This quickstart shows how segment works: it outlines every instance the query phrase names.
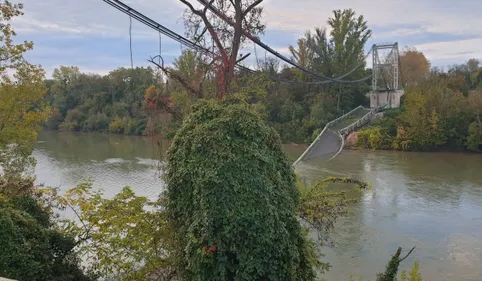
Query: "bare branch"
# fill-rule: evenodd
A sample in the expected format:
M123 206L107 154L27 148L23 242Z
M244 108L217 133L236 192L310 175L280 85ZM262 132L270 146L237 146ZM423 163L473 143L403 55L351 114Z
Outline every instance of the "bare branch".
M252 54L250 53L249 53L245 55L236 61L236 65L237 64L244 60Z
M245 17L249 12L264 1L262 0L258 0L254 2L243 12L243 17Z
M183 87L184 87L189 91L196 96L200 97L201 95L199 90L197 90L193 87L180 76L173 72L168 70L167 68L154 61L156 59L152 57L148 60L148 61L152 63L158 67L160 69L167 75L168 75L174 78L180 83L181 83Z
M195 43L199 43L199 42L205 34L206 33L208 29L207 30L207 26L205 26L203 30L199 36L195 39Z
M192 4L185 0L179 0L183 3L195 14L198 15L202 15L202 11L200 10L196 10L192 5Z
M211 0L205 7L203 10L203 13L206 14L207 10L212 6L215 0Z
M407 258L413 251L416 247L415 245L408 253L406 256L401 259L400 258L400 262L401 262Z

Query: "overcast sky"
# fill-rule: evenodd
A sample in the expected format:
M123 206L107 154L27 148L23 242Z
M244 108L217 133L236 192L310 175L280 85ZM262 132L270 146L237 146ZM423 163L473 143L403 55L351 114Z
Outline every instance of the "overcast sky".
M425 54L434 66L441 66L464 62L471 58L482 58L482 0L312 0L265 0L263 20L268 26L262 41L281 52L287 54L287 46L295 44L297 39L307 30L325 26L327 20L334 9L352 8L359 14L364 15L374 35L367 45L367 50L373 43L398 42L401 48L407 45L414 46ZM35 49L28 54L28 59L33 63L42 65L50 76L53 69L63 65L68 66L72 65L79 66L81 71L104 74L120 66L128 67L130 63L129 46L129 17L100 0L23 0L25 15L16 19L13 24L19 39L35 41ZM178 0L124 0L126 4L178 33L184 34L182 18L184 7ZM147 65L148 56L158 54L159 44L158 34L134 20L133 25L133 44L134 62L136 66ZM164 56L168 62L180 54L181 50L179 43L164 38L162 46ZM258 55L265 55L258 47Z

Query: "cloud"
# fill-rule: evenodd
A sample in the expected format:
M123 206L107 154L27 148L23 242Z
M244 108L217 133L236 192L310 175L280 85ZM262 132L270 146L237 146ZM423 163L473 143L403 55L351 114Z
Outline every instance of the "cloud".
M417 45L415 47L420 51L424 53L427 58L433 62L438 65L445 64L442 62L452 62L456 61L462 63L466 61L471 58L482 58L482 38L475 38L473 39L469 39L456 41L440 42L436 42Z
M411 0L397 1L375 0L264 0L264 21L267 25L266 35L261 40L285 55L289 55L288 46L296 44L296 40L307 30L327 26L327 19L331 16L334 9L352 8L359 15L363 15L374 32L373 37L367 44L368 49L373 43L388 42L399 42L400 46L413 45L425 53L434 65L466 61L470 57L482 57L477 45L482 43L482 18L478 14L482 7L482 1L470 0L461 0L456 3L448 0ZM83 68L95 71L129 65L129 17L100 0L67 1L63 0L23 0L25 15L16 19L13 23L15 28L20 35L19 39L34 40L36 48L28 57L34 62L42 63L46 69L52 69L60 65L69 65L76 64ZM182 17L185 6L178 0L124 0L124 2L140 12L180 34L184 33ZM133 20L132 33L134 49L135 65L147 65L146 59L158 52L158 33ZM169 62L180 53L179 44L164 37L163 42L164 55ZM258 56L264 56L264 52L258 48ZM247 51L253 51L251 46L247 46Z

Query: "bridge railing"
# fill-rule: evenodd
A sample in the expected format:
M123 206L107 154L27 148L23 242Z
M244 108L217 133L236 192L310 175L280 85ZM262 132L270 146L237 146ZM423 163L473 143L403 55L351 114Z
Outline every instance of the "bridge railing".
M339 130L340 135L346 135L350 133L356 129L368 123L373 117L376 114L382 109L386 106L381 106L375 108L371 110L365 115L361 118L359 119L355 122L344 128Z
M359 106L347 113L327 123L323 129L317 136L313 142L310 145L303 153L293 164L292 166L294 166L298 163L311 151L314 146L320 139L323 134L331 127L341 121L342 121L355 112L359 110L363 110L364 108L363 106Z
M340 137L341 147L331 159L337 156L342 150L344 146L345 142L344 137L356 129L368 123L373 117L376 114L381 110L387 106L385 105L374 108L370 110L364 115L356 121L343 128L339 129L334 128L337 124L343 121L350 116L355 114L355 112L362 110L366 110L363 106L359 106L347 113L327 123L322 131L318 135L316 138L304 152L293 164L294 166L304 159L306 155L308 155L316 144L321 138L323 134L327 131L331 131L335 133Z

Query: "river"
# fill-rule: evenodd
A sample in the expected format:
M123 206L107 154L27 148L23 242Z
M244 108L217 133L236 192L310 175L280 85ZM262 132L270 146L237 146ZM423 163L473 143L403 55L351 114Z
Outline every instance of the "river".
M366 280L374 280L377 272L383 271L386 263L400 245L406 250L416 245L415 251L402 265L402 269L408 269L415 259L419 261L424 279L431 281L482 281L482 155L455 153L415 153L360 151L343 151L336 159L326 162L316 161L299 166L299 173L310 181L328 175L351 176L368 181L373 187L371 191L355 192L348 189L350 195L360 199L358 203L350 208L348 216L339 220L333 235L335 246L323 250L326 255L322 260L330 262L333 267L323 277L329 280L347 280L351 272ZM34 155L37 160L36 174L38 182L50 186L59 186L63 191L85 180L92 180L95 187L102 188L107 196L112 196L126 186L134 187L136 194L156 198L164 185L159 177L162 173L158 167L158 153L148 138L116 135L41 132ZM293 161L302 153L306 146L285 145L284 150Z

